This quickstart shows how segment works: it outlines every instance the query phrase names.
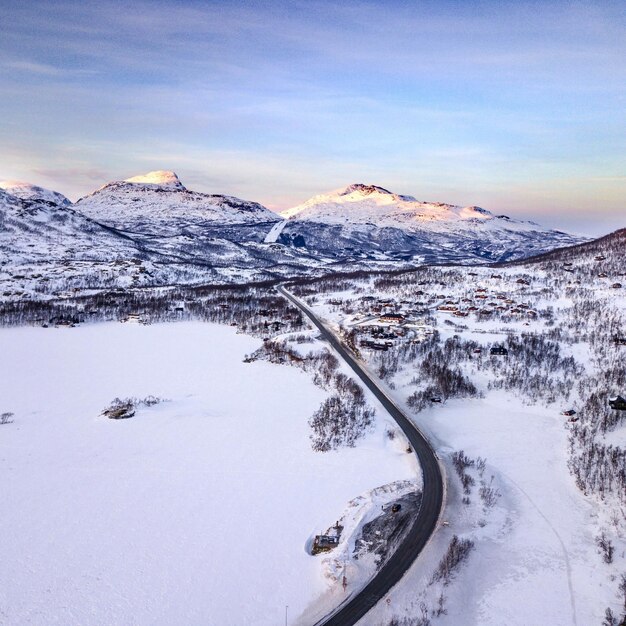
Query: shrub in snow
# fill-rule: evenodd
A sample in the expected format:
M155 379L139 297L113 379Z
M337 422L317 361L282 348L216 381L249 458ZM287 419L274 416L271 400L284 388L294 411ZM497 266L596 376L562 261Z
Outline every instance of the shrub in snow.
M11 418L15 415L11 412L5 412L1 414L0 415L0 425L8 424L14 422Z
M445 586L451 581L460 565L463 561L467 559L474 546L473 540L467 539L462 539L454 535L446 553L440 562L438 568L434 573L431 582L434 583L442 580Z
M602 556L605 563L609 564L613 562L614 546L610 539L606 535L603 530L596 538L596 543Z
M115 398L108 407L103 410L102 415L103 415L111 419L126 419L134 416L137 408L140 406L150 407L162 402L163 399L150 395L141 400L137 398L127 398L125 399Z
M132 417L135 415L135 405L133 399L127 399L123 400L119 398L115 398L109 406L103 410L102 414L111 419L124 419Z
M359 400L352 396L342 398L339 394L334 394L325 400L308 422L313 431L310 436L313 450L324 452L336 449L342 446L354 447L358 439L363 436L373 421L375 412L366 406L364 399Z

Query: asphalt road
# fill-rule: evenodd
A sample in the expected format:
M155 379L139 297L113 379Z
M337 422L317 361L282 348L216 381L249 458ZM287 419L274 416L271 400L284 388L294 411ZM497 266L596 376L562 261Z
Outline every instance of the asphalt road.
M355 624L369 612L379 601L383 599L404 574L419 555L434 531L443 506L443 478L436 455L427 440L399 408L376 383L353 356L346 350L339 340L315 315L310 309L281 286L277 286L278 291L287 298L305 314L319 330L322 335L345 361L363 383L376 397L404 432L418 458L423 474L423 493L421 506L415 519L404 539L394 553L362 591L352 598L332 614L317 622L315 626L350 626Z

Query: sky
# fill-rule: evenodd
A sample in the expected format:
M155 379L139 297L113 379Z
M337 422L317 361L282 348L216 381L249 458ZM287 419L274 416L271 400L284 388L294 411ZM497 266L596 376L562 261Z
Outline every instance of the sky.
M61 191L73 200L109 182L156 169L175 170L188 189L239 196L278 210L296 205L316 194L357 182L373 184L423 200L475 206L582 234L599 235L626 226L626 6L623 2L403 1L262 1L213 2L209 0L127 1L0 0L0 179L24 180Z

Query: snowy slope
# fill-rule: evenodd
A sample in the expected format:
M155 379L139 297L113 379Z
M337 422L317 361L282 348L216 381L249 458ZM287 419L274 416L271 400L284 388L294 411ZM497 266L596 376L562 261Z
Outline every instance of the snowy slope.
M4 264L23 262L45 262L70 258L86 260L113 259L118 257L129 258L137 252L136 246L121 235L117 234L84 216L65 204L57 204L48 200L32 199L23 199L0 190L0 259Z
M49 190L30 183L13 180L8 180L4 181L0 181L0 189L16 197L27 200L40 200L63 206L72 206L70 200L60 193L56 191Z
M562 232L548 229L532 222L515 220L503 215L497 216L477 206L462 207L436 202L421 202L410 196L396 194L375 185L352 184L345 189L316 196L302 204L282 212L282 216L290 220L283 230L283 243L296 240L304 247L326 249L335 241L337 250L353 240L363 254L400 254L405 258L418 257L425 261L451 261L502 260L524 257L557 247L577 243L582 239ZM366 245L369 239L373 245Z

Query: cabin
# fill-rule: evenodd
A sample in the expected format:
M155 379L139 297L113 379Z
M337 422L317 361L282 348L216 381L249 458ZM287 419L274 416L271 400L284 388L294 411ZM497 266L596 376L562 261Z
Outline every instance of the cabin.
M626 336L616 336L615 338L614 336L613 343L616 345L622 345L626 346Z
M505 347L501 346L495 346L491 348L490 353L491 355L506 356L508 355L508 351Z
M339 543L339 537L335 536L325 535L316 535L314 539L312 550L313 555L324 552L328 552L335 548Z
M626 401L623 397L618 395L609 399L609 405L612 409L617 410L626 410Z
M530 283L526 280L522 278L519 278L516 282L517 284L524 285L529 285Z
M395 313L387 313L380 316L379 321L383 322L396 323L401 323L405 321L405 316L401 314Z
M612 283L611 288L615 289L619 289L622 288L622 284L618 282L617 282L613 284Z
M563 416L570 417L574 416L576 413L576 411L572 409L568 409L570 410L566 410L561 413Z
M360 343L361 347L366 347L371 349L383 351L387 351L391 344L390 342L381 343L369 340L364 340Z

